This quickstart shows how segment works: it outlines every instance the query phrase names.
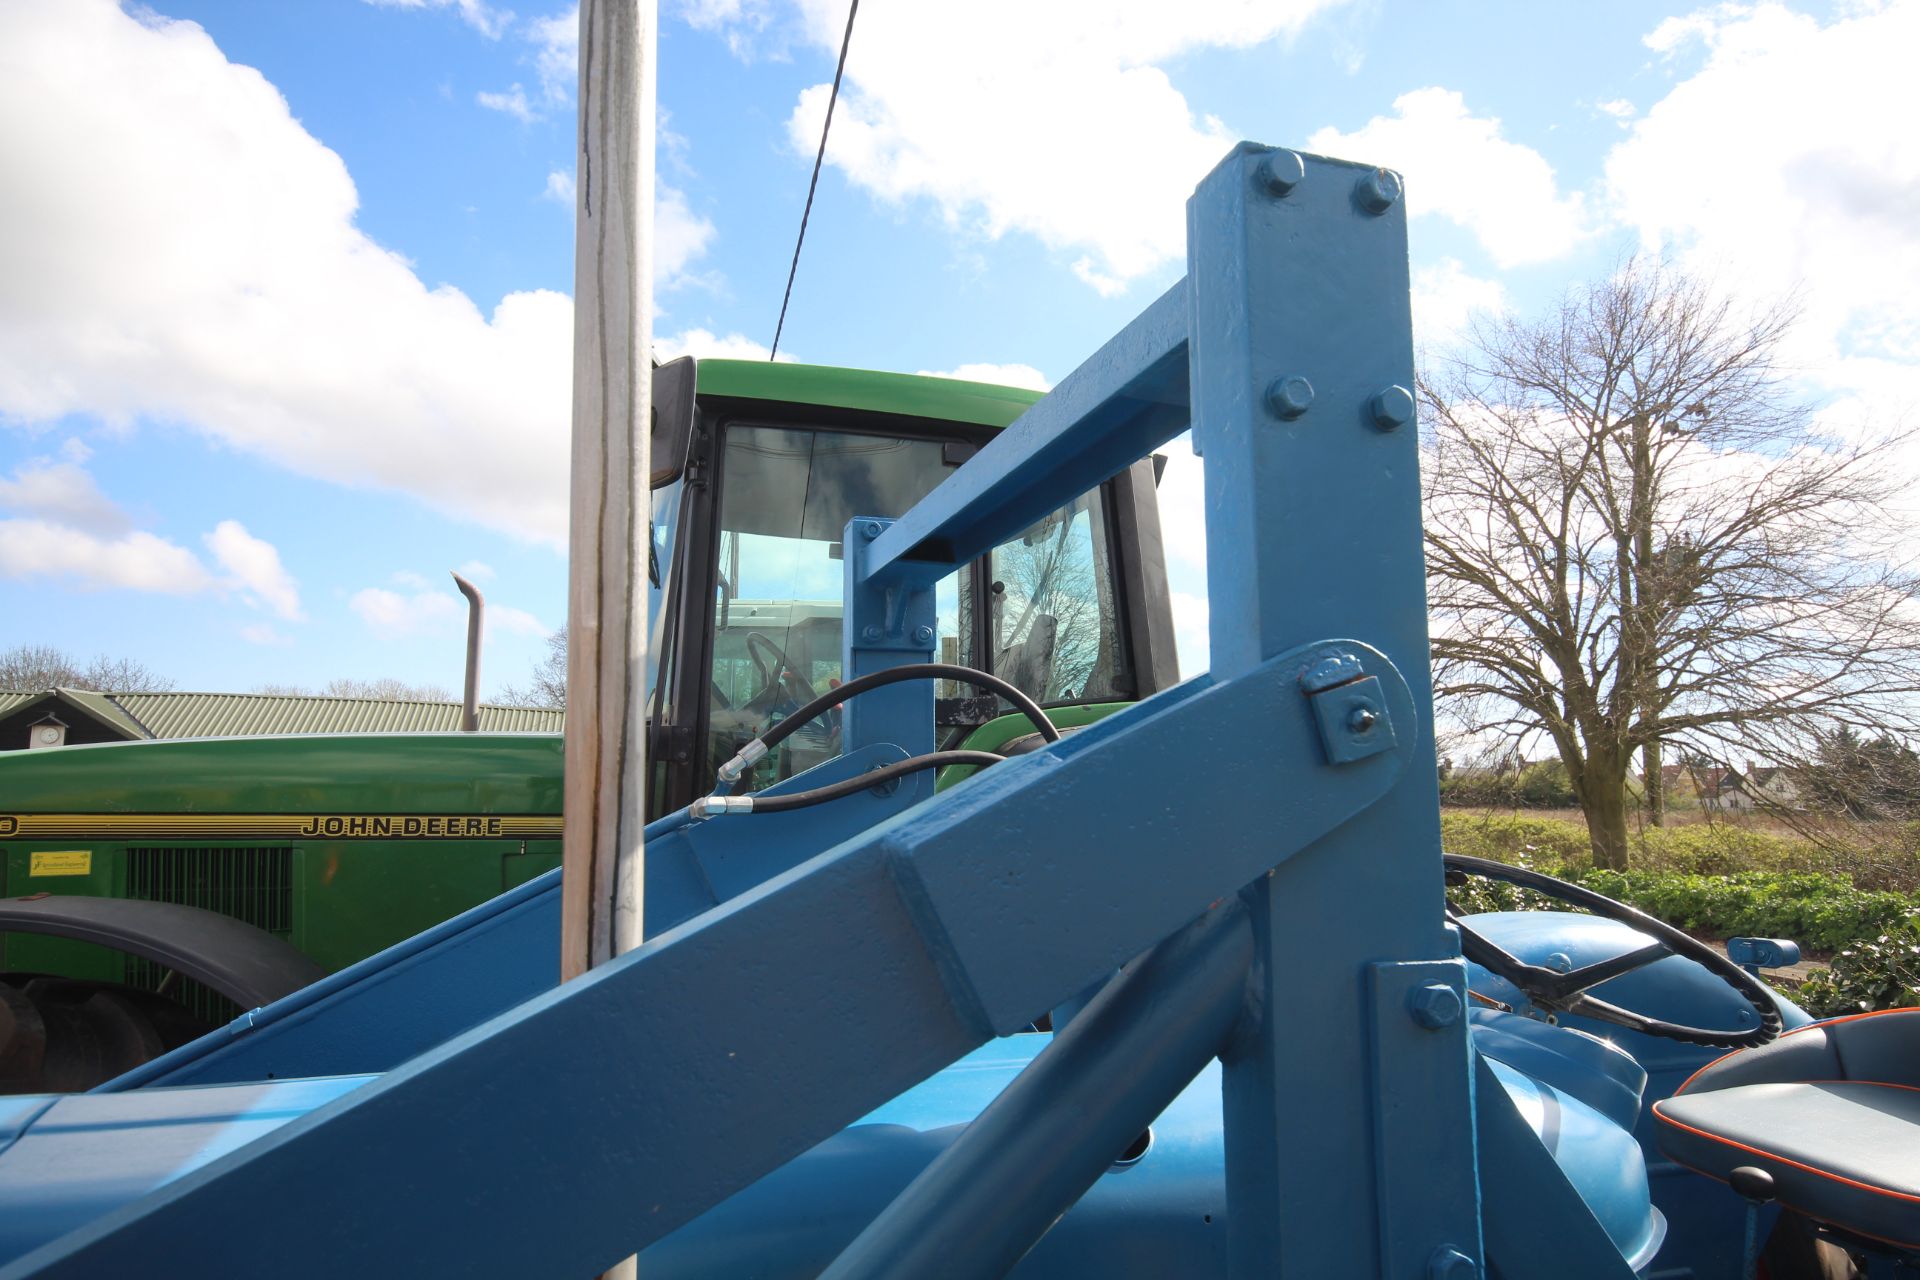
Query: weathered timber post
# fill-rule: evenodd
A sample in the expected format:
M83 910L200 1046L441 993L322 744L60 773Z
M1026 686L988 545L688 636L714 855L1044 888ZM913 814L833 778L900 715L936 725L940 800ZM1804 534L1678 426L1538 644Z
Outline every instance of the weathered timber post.
M655 0L586 0L581 6L569 586L561 973L566 980L638 944L642 930L642 837L645 777L646 563L651 385L650 301L654 165Z

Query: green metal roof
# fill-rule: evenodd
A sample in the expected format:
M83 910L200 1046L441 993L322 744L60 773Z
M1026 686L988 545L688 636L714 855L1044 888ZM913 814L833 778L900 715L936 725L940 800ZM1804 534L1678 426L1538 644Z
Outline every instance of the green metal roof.
M176 692L111 694L65 689L50 691L0 691L0 714L53 694L122 729L128 737L165 739L300 734L455 732L459 727L461 704L452 702L415 702L300 695ZM560 732L565 714L556 709L483 706L478 709L482 732Z
M865 410L996 427L1009 425L1044 394L1036 391L947 378L775 362L709 359L696 362L697 391L701 395L729 396Z

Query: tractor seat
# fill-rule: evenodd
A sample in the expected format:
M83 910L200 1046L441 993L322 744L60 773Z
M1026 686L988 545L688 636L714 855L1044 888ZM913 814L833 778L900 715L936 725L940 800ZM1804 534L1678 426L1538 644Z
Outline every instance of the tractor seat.
M1659 1149L1678 1163L1725 1183L1743 1165L1770 1173L1778 1202L1820 1222L1912 1252L1920 1252L1920 1009L1902 1009L1840 1018L1799 1028L1766 1045L1725 1055L1693 1074L1672 1097L1654 1104Z

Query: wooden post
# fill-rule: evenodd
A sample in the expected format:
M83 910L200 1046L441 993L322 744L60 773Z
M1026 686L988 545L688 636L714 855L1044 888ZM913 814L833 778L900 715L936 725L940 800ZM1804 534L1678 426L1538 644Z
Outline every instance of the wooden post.
M649 442L651 391L651 263L655 137L654 111L656 0L584 0L581 6L571 489L561 974L564 981L640 943L642 915L642 830L645 818L645 704Z

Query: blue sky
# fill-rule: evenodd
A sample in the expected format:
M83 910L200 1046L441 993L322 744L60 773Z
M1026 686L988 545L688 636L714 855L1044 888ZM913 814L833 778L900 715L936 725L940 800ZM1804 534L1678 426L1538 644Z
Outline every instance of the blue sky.
M573 10L559 2L508 7L471 0L0 1L0 648L27 642L138 659L190 689L383 677L458 687L464 622L446 570L468 566L493 609L484 688L523 680L565 607L564 518L572 234ZM1892 426L1920 400L1920 152L1901 87L1920 36L1920 3L1564 5L1316 0L932 4L868 0L859 21L782 351L817 363L1055 382L1181 273L1181 205L1200 173L1240 136L1394 166L1407 176L1420 345L1442 354L1474 312L1536 311L1637 248L1657 248L1758 299L1797 288L1807 309L1791 355L1835 427ZM845 10L840 0L662 0L658 318L662 353L762 354L771 338ZM1195 463L1178 457L1164 493L1186 668L1204 665L1205 612Z

